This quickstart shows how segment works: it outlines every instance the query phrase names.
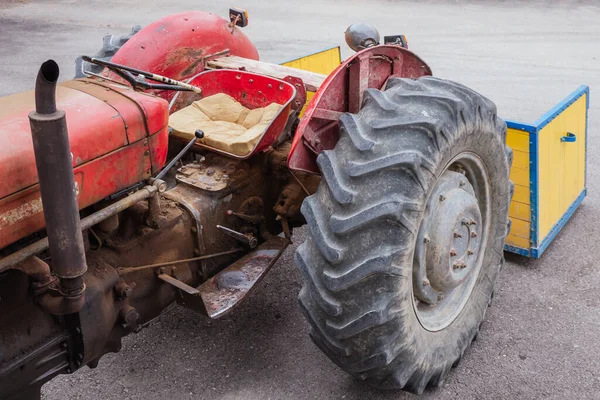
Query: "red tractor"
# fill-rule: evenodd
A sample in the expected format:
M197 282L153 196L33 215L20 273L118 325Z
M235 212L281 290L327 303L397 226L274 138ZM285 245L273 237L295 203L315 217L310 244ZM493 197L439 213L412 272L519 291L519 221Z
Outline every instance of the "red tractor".
M239 29L248 23L245 11L232 9L229 21L205 12L189 12L166 17L135 33L109 60L84 57L87 77L57 84L60 70L53 60L42 64L34 91L0 98L0 399L39 398L41 385L59 374L71 373L86 365L94 368L104 354L121 350L121 338L146 326L174 301L215 319L233 310L251 291L292 241L293 228L308 224L308 239L297 249L295 260L304 280L299 299L316 345L346 372L376 387L422 393L427 386L439 386L476 336L493 293L494 281L504 262L503 253L512 188L509 178L512 153L506 146L506 125L497 115L494 103L460 84L431 76L429 66L409 50L402 35L380 44L379 34L367 25L354 25L347 32L347 41L356 52L328 75L258 61L256 48Z

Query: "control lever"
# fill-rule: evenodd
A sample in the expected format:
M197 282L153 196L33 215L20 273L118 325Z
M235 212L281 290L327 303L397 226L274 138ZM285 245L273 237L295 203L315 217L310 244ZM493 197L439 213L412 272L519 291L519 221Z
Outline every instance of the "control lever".
M173 158L166 167L164 167L154 179L157 180L162 179L175 165L189 150L193 146L197 140L204 138L204 132L199 129L195 131L195 137L178 153L176 157Z
M240 232L234 230L220 225L216 225L216 228L220 230L224 233L243 243L247 245L252 249L256 247L258 243L257 239L253 236L249 234L244 234Z

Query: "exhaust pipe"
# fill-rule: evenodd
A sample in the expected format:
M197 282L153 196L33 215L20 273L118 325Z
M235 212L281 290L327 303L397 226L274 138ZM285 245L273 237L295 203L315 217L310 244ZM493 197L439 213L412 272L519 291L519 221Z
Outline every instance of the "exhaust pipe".
M36 110L29 114L34 151L49 245L52 273L59 278L58 293L47 292L52 298L41 299L40 303L47 306L50 312L56 315L62 315L78 312L84 303L85 284L82 277L87 270L81 225L67 128L65 112L56 108L56 85L59 75L59 67L55 61L49 60L42 64L37 77L35 91L35 100Z

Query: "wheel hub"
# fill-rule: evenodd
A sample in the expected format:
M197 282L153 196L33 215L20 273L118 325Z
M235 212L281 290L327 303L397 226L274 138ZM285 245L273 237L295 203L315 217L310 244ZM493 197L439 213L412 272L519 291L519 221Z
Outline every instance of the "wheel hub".
M463 174L452 171L446 171L439 180L428 202L425 215L420 228L418 241L415 250L415 258L416 264L413 276L414 280L415 296L421 301L431 305L435 305L441 302L453 291L463 285L469 276L476 268L480 251L480 228L482 224L482 219L477 200L472 186Z
M430 227L429 233L431 240L426 250L426 271L432 287L436 290L443 292L457 287L464 281L475 265L479 248L479 241L476 228L481 225L481 217L476 198L468 190L471 184L465 183L463 187L456 187L441 195L437 200L438 204L432 217L434 222ZM467 182L463 176L461 183ZM467 185L468 189L462 189Z

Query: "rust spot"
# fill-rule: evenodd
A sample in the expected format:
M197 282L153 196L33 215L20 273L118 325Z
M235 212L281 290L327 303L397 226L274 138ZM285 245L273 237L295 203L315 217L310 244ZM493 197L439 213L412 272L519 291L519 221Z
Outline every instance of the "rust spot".
M183 63L188 66L181 72L180 77L188 76L195 72L199 65L203 62L203 58L204 50L196 48L185 47L183 48L177 48L168 54L166 60L166 69L171 65Z

